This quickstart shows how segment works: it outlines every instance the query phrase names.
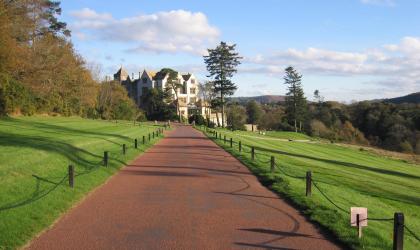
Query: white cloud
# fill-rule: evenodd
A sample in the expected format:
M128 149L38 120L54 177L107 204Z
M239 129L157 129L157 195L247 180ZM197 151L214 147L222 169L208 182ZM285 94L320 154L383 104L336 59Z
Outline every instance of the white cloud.
M132 52L139 51L145 51L159 53L167 52L172 53L181 52L197 54L203 54L208 46L213 44L218 40L220 33L217 28L209 24L206 15L200 12L193 12L182 10L163 11L152 14L143 14L127 18L117 19L106 13L98 13L90 9L86 8L81 10L70 13L76 20L71 25L71 29L81 33L89 32L95 34L96 39L134 44L128 51Z
M280 77L284 74L284 68L290 65L295 67L304 74L331 76L341 76L348 77L361 76L372 77L377 79L368 83L403 92L412 92L420 90L420 38L412 37L405 37L397 44L392 44L359 52L348 52L336 51L313 48L309 48L305 50L289 49L267 55L263 55L259 54L254 57L247 57L244 63L241 67L241 72L262 74Z
M391 6L389 7L395 6L395 1L393 0L359 0L362 2L360 3L371 5L372 5L389 6Z
M88 8L83 8L83 9L75 11L71 11L70 14L72 16L78 19L91 20L110 20L112 19L112 15L108 13L99 14L95 12L95 11Z

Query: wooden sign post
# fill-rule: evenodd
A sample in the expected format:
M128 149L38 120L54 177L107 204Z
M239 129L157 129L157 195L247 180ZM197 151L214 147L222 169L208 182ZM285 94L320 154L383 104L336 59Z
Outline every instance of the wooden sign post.
M351 226L359 228L358 229L358 237L361 238L362 236L362 227L366 227L368 225L367 208L361 207L351 207L351 216L350 220Z

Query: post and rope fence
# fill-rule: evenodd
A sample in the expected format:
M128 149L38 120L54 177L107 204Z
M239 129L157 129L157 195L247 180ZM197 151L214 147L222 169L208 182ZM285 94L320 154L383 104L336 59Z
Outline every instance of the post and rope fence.
M31 203L44 197L49 194L59 186L63 184L68 180L68 186L73 189L75 186L76 177L77 177L91 173L99 169L100 169L101 164L104 168L109 167L110 152L119 153L125 155L127 151L127 147L126 144L122 144L122 151L118 150L110 151L107 150L103 151L103 155L101 160L94 163L90 163L95 166L93 167L81 172L78 172L73 164L68 164L66 173L59 182L53 182L43 177L40 177L34 174L31 175L39 181L44 181L55 184L50 188L44 191L38 197L34 196L29 200L14 202L4 205L0 205L0 212L11 209L20 207ZM160 127L156 131L156 136L162 135L163 131ZM134 140L134 147L132 148L138 149L138 140L136 137ZM145 137L143 134L143 144L145 144ZM150 139L150 132L149 134L148 134Z
M350 216L350 211L338 205L320 188L318 183L314 179L311 171L306 172L305 176L298 176L287 173L284 168L280 167L276 161L275 156L271 155L269 161L265 162L260 159L257 155L264 155L262 154L257 154L255 146L243 145L239 139L238 144L238 150L240 153L243 151L250 154L252 161L258 160L265 164L270 164L270 173L275 173L275 170L278 170L285 176L296 179L305 180L305 196L309 198L312 196L312 186L330 203L340 211ZM404 218L404 214L400 212L395 212L393 218L372 218L360 219L360 214L356 214L356 224L359 230L358 236L361 237L361 221L368 220L382 222L393 222L393 250L403 250L404 240L404 232L407 231L413 239L420 243L420 236L416 234L413 230L406 225ZM217 131L211 131L216 136L213 138L222 140L221 134L219 131L219 138ZM230 139L230 148L234 149L232 145L235 143L232 137ZM251 148L251 151L246 151L243 147L246 146ZM226 136L224 136L224 143L226 143ZM260 151L264 149L259 148Z

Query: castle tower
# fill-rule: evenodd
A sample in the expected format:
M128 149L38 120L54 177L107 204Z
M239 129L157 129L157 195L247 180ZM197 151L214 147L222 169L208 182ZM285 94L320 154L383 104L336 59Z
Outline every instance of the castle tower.
M127 71L123 69L122 65L119 70L114 75L114 80L116 81L123 82L121 81L126 81L128 77L129 76Z

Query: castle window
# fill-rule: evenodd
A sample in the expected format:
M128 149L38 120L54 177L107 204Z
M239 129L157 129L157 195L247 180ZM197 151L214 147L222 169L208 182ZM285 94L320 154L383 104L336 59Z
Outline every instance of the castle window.
M190 99L190 103L195 103L196 102L196 98L195 97L191 97Z
M194 84L195 84L195 79L191 79L191 83Z
M142 80L145 85L147 82L147 78L143 78Z
M196 89L194 88L190 88L190 94L196 94Z

